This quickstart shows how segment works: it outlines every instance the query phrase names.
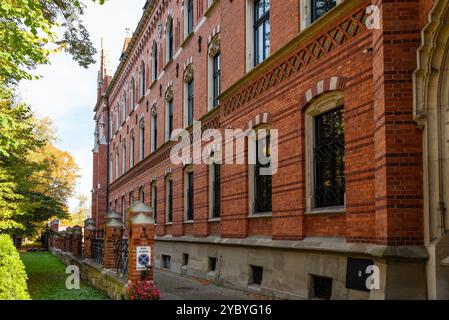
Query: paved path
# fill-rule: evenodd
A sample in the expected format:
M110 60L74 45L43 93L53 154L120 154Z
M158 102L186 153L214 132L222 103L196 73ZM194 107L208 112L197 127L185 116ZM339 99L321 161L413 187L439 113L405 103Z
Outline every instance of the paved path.
M234 290L217 286L208 281L180 275L167 271L159 270L155 270L155 284L161 291L163 300L261 300L267 298L263 296L237 290Z

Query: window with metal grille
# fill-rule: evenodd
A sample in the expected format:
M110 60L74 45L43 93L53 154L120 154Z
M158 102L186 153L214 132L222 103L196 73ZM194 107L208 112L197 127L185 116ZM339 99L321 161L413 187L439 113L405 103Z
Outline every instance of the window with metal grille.
M318 208L340 206L344 206L345 190L345 158L344 133L345 129L344 124L344 108L342 107L315 117L315 139L314 152L315 194L315 207Z
M187 186L187 220L189 221L193 221L194 219L194 179L193 172L189 172L186 174L187 182L186 180Z
M254 60L255 58L254 64L255 66L259 64L265 60L269 56L270 48L270 0L258 0L254 2Z
M187 35L189 35L192 31L193 33L193 25L194 13L193 4L193 0L188 0L187 7Z
M262 170L267 170L271 165L269 161L267 164L261 163L261 155L268 158L271 156L270 143L270 136L271 135L267 134L264 140L260 140L256 142L256 162L254 176L255 174L255 212L258 213L272 212L272 175L261 174ZM261 146L264 149L260 150Z
M213 169L213 208L212 212L213 218L219 218L220 216L220 204L221 182L221 165L215 163L212 165Z
M167 220L168 222L172 222L173 220L173 181L170 179L168 179L167 182Z
M263 267L255 266L251 266L251 273L250 284L256 285L260 285L262 284L263 276Z
M213 98L214 98L213 102L213 106L215 107L219 105L218 95L219 96L221 92L221 57L220 53L219 53L214 56L213 61Z
M312 13L311 18L312 22L316 21L318 19L326 13L331 9L336 6L337 2L337 0L311 0L312 4Z
M187 85L187 126L189 126L193 124L194 103L194 82L192 79Z
M321 299L326 300L330 300L332 295L332 280L333 279L324 277L316 276L312 276L313 280L313 298Z

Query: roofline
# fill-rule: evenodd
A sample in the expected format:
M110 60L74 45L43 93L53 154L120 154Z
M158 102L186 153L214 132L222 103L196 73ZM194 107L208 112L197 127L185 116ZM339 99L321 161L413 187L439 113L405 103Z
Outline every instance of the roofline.
M146 24L149 20L159 0L148 0L145 4L144 8L145 10L134 32L127 48L125 52L123 53L118 66L106 91L97 102L94 108L94 112L97 112L102 101L105 96L109 96L113 88L121 74L130 57L132 52L136 45L137 41L140 37L143 31Z

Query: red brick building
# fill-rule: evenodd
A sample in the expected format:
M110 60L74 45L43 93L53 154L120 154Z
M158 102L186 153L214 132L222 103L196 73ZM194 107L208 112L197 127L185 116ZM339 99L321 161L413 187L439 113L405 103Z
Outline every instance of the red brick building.
M322 0L155 0L146 2L142 17L132 37L126 40L118 69L113 76L103 61L99 76L98 101L95 109L96 135L94 153L93 216L101 226L103 215L110 209L126 215L126 209L139 199L153 207L156 221L156 267L210 279L227 286L290 298L375 299L410 298L448 298L449 272L444 258L449 255L444 203L449 200L448 188L439 193L448 180L446 161L440 163L444 168L439 181L429 161L438 158L433 151L443 140L443 150L447 150L447 126L442 124L441 134L432 134L436 117L425 117L425 110L443 94L436 89L433 97L429 93L436 83L429 79L429 70L444 68L447 37L448 4L444 1ZM263 164L226 164L223 154L221 164L173 164L169 155L176 142L169 140L174 128L187 128L191 133L193 121L201 121L202 130L217 129L224 134L226 129L274 129L278 131L277 172L268 178L257 173ZM246 160L255 141L247 138L243 150L236 147L231 158L242 156ZM441 71L440 83L445 84L446 72ZM367 290L365 280L371 280L374 288ZM225 148L224 140L214 155Z

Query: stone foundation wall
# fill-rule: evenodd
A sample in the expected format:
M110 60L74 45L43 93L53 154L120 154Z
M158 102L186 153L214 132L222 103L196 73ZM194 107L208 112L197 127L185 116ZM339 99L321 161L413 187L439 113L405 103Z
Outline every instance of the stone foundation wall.
M121 300L124 292L124 288L128 281L127 276L120 275L110 270L102 268L103 266L94 262L90 259L81 259L69 253L60 251L59 249L51 249L51 252L57 257L66 265L75 265L79 267L81 279L86 281L99 290L106 293L112 300Z
M155 268L168 269L173 272L206 279L226 287L259 293L265 295L290 299L315 299L315 289L314 282L317 277L332 279L332 299L376 300L381 299L427 299L425 265L427 254L424 247L392 247L363 244L348 244L342 239L315 238L302 241L275 241L263 238L243 239L224 239L212 237L200 239L192 237L163 237L155 240ZM347 289L347 272L348 258L372 259L380 272L380 289L369 292ZM264 268L261 286L252 284L252 266ZM217 258L215 270L211 270L210 258ZM170 257L170 264L166 257L164 262L163 256ZM189 262L185 265L187 254Z

